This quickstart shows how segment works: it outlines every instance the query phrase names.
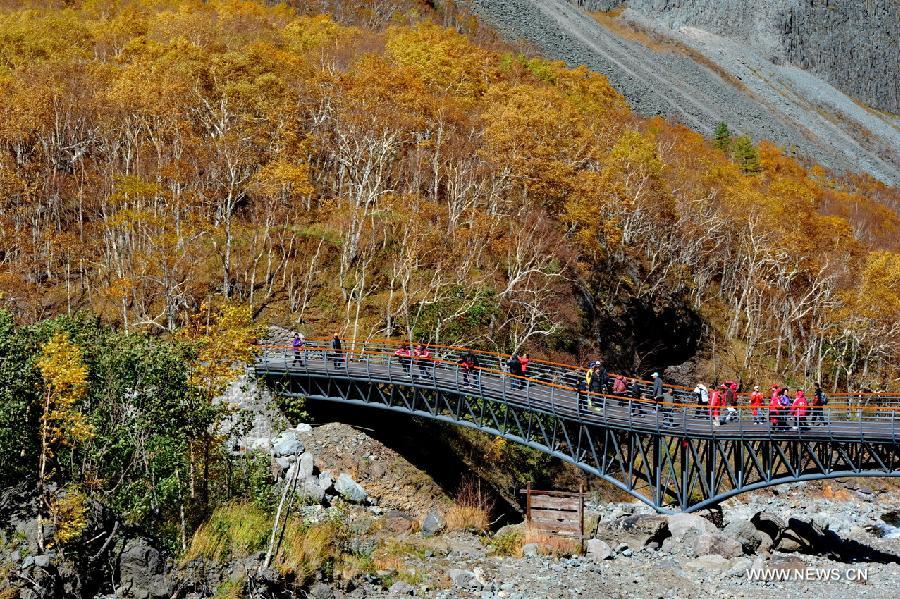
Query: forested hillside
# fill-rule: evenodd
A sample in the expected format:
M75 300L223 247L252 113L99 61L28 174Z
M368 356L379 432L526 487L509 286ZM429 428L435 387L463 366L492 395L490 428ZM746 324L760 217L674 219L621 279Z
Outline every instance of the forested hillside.
M125 332L168 333L186 325L203 304L243 303L256 319L354 338L397 336L578 357L599 350L620 370L641 369L686 360L698 352L712 373L765 373L803 382L821 378L837 387L897 386L900 345L900 192L865 177L834 177L820 168L798 164L771 144L733 138L723 127L715 141L659 119L638 118L602 75L529 56L499 45L475 20L453 8L434 9L423 3L301 3L300 8L234 1L85 1L57 7L12 0L0 12L0 301L22 324L85 309Z

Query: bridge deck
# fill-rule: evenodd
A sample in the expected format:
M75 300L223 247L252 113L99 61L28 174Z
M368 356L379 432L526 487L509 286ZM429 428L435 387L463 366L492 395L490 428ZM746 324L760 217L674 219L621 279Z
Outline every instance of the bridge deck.
M808 411L805 424L796 430L775 429L769 421L767 408L760 409L756 420L749 406L738 406L736 419L716 426L707 409L681 401L657 405L653 402L609 395L583 394L568 386L532 378L518 377L497 370L485 368L467 376L455 362L441 359L417 362L397 357L386 351L343 352L340 356L321 350L307 350L299 361L291 350L267 350L256 365L257 373L272 376L305 376L368 382L377 385L399 385L474 396L577 422L643 432L695 438L784 439L897 442L898 408L893 404L877 406L845 405L830 405L822 409L823 421L813 418L814 410ZM795 424L795 418L789 417L790 425ZM581 375L572 369L573 377Z

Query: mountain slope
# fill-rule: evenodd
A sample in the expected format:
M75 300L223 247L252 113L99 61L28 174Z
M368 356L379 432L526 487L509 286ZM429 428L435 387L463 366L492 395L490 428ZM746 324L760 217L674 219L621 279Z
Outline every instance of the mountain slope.
M629 9L616 18L606 14L600 19L565 0L471 0L473 8L509 38L530 42L545 55L600 71L623 93L637 112L646 115L662 114L708 135L719 121L759 139L769 139L792 153L809 158L838 171L865 171L888 183L900 184L900 124L895 116L878 113L861 106L828 83L809 72L772 62L762 49L690 25L672 29L653 11L641 12Z

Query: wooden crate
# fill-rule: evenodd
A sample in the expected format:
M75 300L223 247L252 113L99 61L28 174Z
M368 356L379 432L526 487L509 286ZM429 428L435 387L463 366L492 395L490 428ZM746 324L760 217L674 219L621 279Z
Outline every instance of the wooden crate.
M578 542L580 548L583 548L584 538L584 492L582 486L578 492L550 491L532 489L530 482L526 488L520 491L526 498L526 526L544 534L568 538Z

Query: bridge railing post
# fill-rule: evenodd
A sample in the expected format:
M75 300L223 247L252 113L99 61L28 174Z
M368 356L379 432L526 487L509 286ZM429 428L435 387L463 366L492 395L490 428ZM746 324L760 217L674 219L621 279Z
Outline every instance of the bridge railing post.
M576 387L576 416L579 421L583 420L582 419L582 394L580 390ZM551 395L553 392L553 387L551 387Z
M550 399L551 407L551 411L555 413L556 412L555 403L554 393L555 389L554 387L551 387ZM531 407L531 403L529 398L529 408Z

